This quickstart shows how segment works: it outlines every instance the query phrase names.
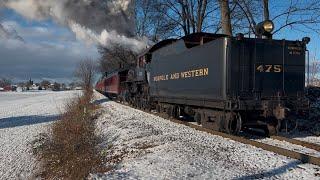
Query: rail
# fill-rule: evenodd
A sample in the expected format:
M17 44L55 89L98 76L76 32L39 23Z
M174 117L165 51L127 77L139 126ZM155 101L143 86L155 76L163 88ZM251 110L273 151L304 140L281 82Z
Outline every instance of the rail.
M233 140L239 142L257 147L262 149L282 155L288 157L299 160L304 163L308 163L320 166L320 157L317 157L303 153L294 151L279 147L252 140L240 136L236 136L216 131L204 128L205 127L198 126L187 122L174 119L168 119L171 121L180 124L182 124L200 131L210 133L208 134L216 135ZM303 143L310 144L310 148L311 147L315 147L316 145L302 141L300 141L300 145ZM285 138L279 136L275 136L272 138L283 139ZM297 142L292 144L294 144L298 143L298 140L294 140L291 142ZM285 139L288 140L288 138Z

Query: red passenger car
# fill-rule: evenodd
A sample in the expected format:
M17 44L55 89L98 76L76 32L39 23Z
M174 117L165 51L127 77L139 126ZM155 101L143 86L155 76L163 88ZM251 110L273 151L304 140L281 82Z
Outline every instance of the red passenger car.
M102 77L96 84L95 88L98 92L103 93L105 92L105 77Z
M126 85L123 83L127 81L127 78L128 70L121 70L107 75L107 76L102 78L97 82L96 86L96 90L106 95L111 98L113 98L119 96L125 88L124 86Z
M113 97L119 94L120 94L120 79L119 74L117 71L116 73L110 74L105 80L105 92L111 97Z

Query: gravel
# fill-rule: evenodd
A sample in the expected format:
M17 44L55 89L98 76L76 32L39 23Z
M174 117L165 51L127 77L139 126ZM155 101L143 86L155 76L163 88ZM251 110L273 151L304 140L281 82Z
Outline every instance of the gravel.
M266 179L320 179L320 167L309 164L303 164L299 161L257 148L217 136L198 131L183 125L176 124L157 116L146 113L117 103L112 101L103 100L103 96L96 94L102 107L102 114L97 122L97 133L101 136L102 140L100 147L107 159L112 160L106 162L106 166L114 166L113 170L104 173L92 174L89 179L255 179L259 178Z

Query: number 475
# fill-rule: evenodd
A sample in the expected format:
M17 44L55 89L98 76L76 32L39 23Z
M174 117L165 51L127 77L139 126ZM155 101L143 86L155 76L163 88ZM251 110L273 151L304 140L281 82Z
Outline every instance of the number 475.
M278 73L282 72L282 65L258 65L256 69L256 71L261 72L268 72L266 73L273 72Z

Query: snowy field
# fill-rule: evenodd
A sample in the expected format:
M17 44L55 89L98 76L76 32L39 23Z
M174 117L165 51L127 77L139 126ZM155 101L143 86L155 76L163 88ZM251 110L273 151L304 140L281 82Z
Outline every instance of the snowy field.
M173 123L160 117L148 114L143 112L111 101L103 100L103 96L96 94L100 99L104 114L99 118L97 132L103 137L104 141L101 145L107 157L113 155L108 159L113 159L118 158L120 162L113 171L102 174L96 174L92 175L92 179L258 179L320 179L320 167L309 164L303 164L299 161L257 148L220 137L197 131L191 128Z
M49 124L57 119L58 115L62 112L65 102L80 92L75 91L61 92L54 92L45 91L41 92L0 92L0 179L32 179L38 165L35 159L32 155L30 142L32 142L38 134L46 131Z
M268 179L320 179L320 167L315 165L307 164L257 148L220 137L197 131L191 128L173 123L162 118L107 100L101 95L96 92L97 103L101 104L103 113L97 122L97 132L103 139L101 146L104 155L110 158L117 165L115 169L109 172L91 175L93 179L255 179L259 178ZM11 93L0 93L0 179L35 179L34 175L39 166L32 154L30 144L38 134L47 131L49 126L59 115L63 110L63 106L66 101L76 95L80 91L58 92L45 92Z

